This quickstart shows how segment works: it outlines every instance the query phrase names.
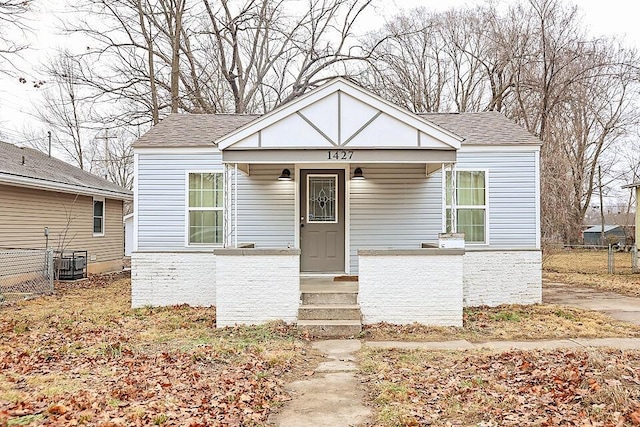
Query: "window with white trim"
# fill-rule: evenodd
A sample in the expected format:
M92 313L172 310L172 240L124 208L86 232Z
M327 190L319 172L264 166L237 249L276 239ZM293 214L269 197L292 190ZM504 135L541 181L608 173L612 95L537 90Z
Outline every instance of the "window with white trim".
M220 171L219 173L188 173L188 207L187 211L188 229L188 245L207 245L222 244L223 240L223 208L224 204L223 181L223 175Z
M465 234L465 241L469 243L486 243L486 220L487 214L486 175L486 171L456 171L456 231ZM451 171L446 171L446 231L451 233L452 229L451 219L452 199L452 178Z
M105 202L103 198L93 198L93 236L100 236L104 235L104 231L105 215Z

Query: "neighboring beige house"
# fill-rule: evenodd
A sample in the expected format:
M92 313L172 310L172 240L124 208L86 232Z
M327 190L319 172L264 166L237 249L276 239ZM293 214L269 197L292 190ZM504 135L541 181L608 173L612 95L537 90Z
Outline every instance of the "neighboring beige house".
M71 251L75 250L88 251L88 273L98 273L122 269L124 245L123 216L123 202L133 200L132 192L106 180L35 150L0 142L0 248L43 248L47 246L55 250ZM45 228L48 228L48 240L45 234Z

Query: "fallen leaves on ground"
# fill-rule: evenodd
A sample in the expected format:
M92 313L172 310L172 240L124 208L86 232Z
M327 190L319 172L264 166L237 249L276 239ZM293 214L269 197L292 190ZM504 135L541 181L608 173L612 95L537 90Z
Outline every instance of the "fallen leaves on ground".
M247 426L264 424L270 412L290 399L283 386L288 379L303 375L316 362L306 343L296 339L295 330L282 323L253 327L215 329L215 308L179 307L130 309L130 282L127 278L95 276L79 285L68 286L56 295L25 302L0 310L0 425L61 426L86 425L106 427L155 425L176 426Z
M395 325L383 322L364 326L362 337L371 340L441 341L461 339L477 342L496 340L534 340L568 338L625 337L640 337L640 327L628 323L615 320L604 314L572 307L547 304L535 305L504 305L496 307L472 307L464 309L462 328L452 327L432 327L419 324Z
M415 426L419 425L458 426L615 426L640 425L640 352L613 350L575 350L484 352L435 352L367 349L361 353L361 377L377 410L376 426Z

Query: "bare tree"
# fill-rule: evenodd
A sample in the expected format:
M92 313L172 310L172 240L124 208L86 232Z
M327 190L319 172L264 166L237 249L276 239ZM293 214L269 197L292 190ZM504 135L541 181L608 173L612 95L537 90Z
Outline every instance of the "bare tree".
M535 48L528 62L519 64L515 89L516 102L511 111L514 117L522 121L530 131L540 136L544 142L542 148L542 210L545 235L571 242L578 241L582 222L597 183L595 179L598 166L603 166L604 154L612 147L620 143L631 125L639 120L632 107L632 87L637 85L634 69L638 59L635 52L626 51L611 40L590 40L585 34L576 7L566 7L556 0L531 0L527 19L535 24L530 26ZM568 176L570 185L566 185Z
M91 111L94 132L96 123L105 123L118 133L157 123L163 115L172 112L211 113L230 112L241 113L270 111L338 74L351 77L385 97L415 112L498 110L542 139L541 159L542 223L544 239L574 241L594 191L596 167L602 167L606 176L612 176L613 155L640 121L634 99L638 89L638 53L624 49L614 40L594 40L588 37L580 20L580 10L556 0L525 0L498 10L493 4L434 13L420 8L394 17L382 29L358 38L353 29L372 0L305 0L303 9L282 0L83 0L81 8L99 21L69 23L68 31L89 35L92 41L83 55L71 58L73 88L60 74L52 73L62 84L65 102L52 103L50 110L66 120L50 120L62 125L56 134L67 134L75 158L88 158L78 154L77 142L84 134L69 129L86 127L83 115ZM114 157L129 158L125 143ZM127 186L127 178L108 172L114 180ZM69 99L84 107L72 109ZM126 175L127 165L118 170Z
M45 126L52 131L53 143L65 153L67 159L82 169L91 170L91 164L95 151L90 143L95 132L91 128L93 108L93 101L87 98L78 80L83 65L81 61L75 58L68 52L63 52L52 60L47 66L47 73L52 77L53 81L43 92L43 98L42 105L36 110L36 115Z
M96 151L100 153L98 158L94 159L94 169L103 171L105 178L125 188L129 189L133 189L133 153L132 142L136 137L126 130L120 129L111 130L105 129L103 135L95 137L104 141L102 148L98 148L101 144L97 144ZM121 132L116 135L115 132Z
M32 5L32 0L0 0L0 72L5 73L9 73L11 69L15 68L13 57L20 52L27 48L24 35L28 29L26 22L26 15Z
M67 29L70 33L82 32L94 40L83 56L99 66L83 70L80 80L93 90L96 101L124 102L126 114L120 114L113 119L122 124L156 123L163 114L179 111L196 113L233 112L264 112L288 101L334 76L350 74L352 69L348 64L366 59L369 53L357 44L353 27L372 0L308 0L306 8L292 7L288 2L267 0L228 0L188 2L181 0L85 0L82 9L99 19L99 26L89 22L70 23Z
M370 67L367 77L369 87L386 98L414 112L434 112L446 108L445 92L447 83L451 80L450 59L441 36L443 31L439 29L442 25L439 14L429 13L425 8L418 8L405 15L400 15L386 24L384 29L371 35L367 43L373 51L369 61Z

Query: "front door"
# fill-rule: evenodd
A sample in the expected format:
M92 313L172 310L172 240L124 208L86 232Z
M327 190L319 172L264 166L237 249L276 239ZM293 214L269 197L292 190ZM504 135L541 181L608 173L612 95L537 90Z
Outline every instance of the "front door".
M345 273L345 230L344 226L345 210L345 170L300 170L300 205L301 219L300 226L301 272L336 273Z

